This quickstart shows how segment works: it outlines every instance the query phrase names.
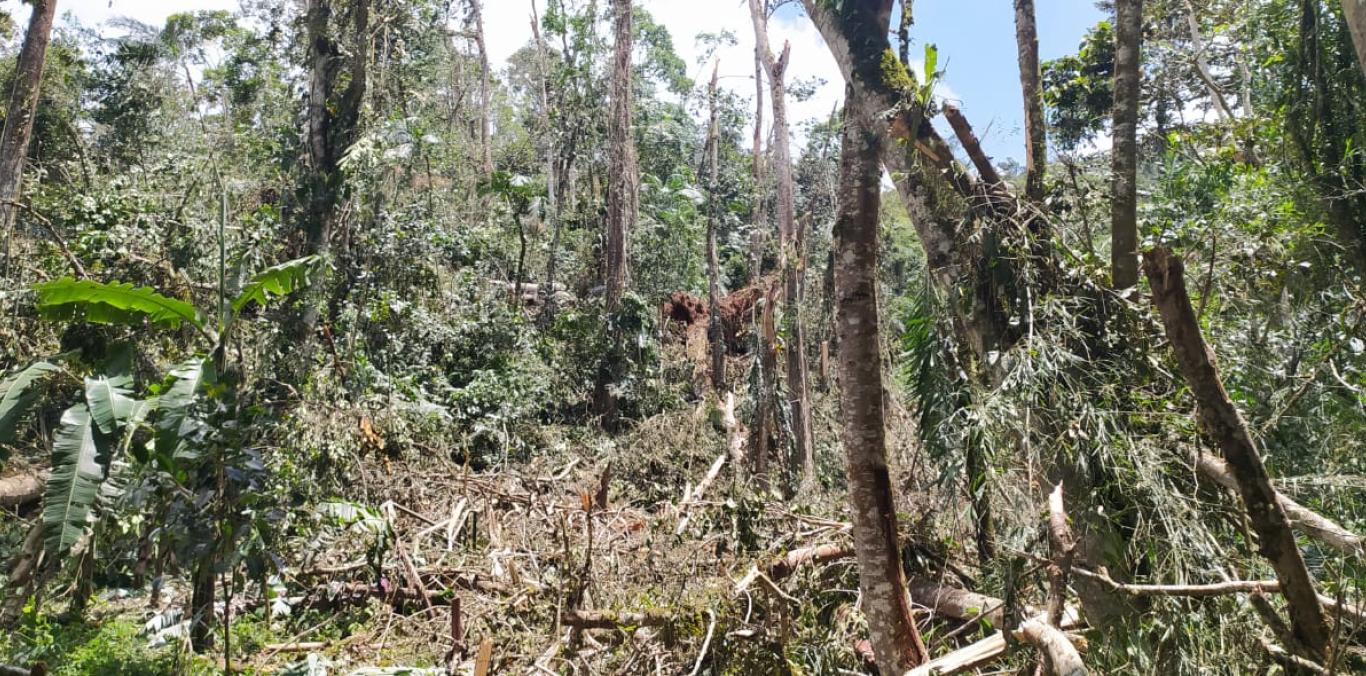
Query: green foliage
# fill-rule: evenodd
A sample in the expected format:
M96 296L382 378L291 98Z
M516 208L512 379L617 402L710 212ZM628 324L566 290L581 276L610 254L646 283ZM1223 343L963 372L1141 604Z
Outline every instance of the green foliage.
M1114 32L1110 21L1101 21L1085 35L1076 54L1045 62L1041 65L1045 104L1051 128L1050 138L1061 147L1070 150L1103 128L1112 112L1115 47Z
M196 309L189 303L162 295L147 287L135 286L131 283L103 283L67 277L38 285L35 289L38 295L38 308L47 318L54 319L109 324L140 325L144 320L162 328L179 328L184 322L204 331L204 323Z
M47 484L42 517L46 547L49 556L60 556L70 550L87 531L93 518L100 487L106 476L110 456L109 439L95 425L91 410L82 404L70 408L64 413L53 443L51 474ZM107 416L111 413L105 409L101 414Z
M148 647L147 639L138 623L125 620L109 620L97 623L56 624L40 614L29 612L14 631L0 638L0 661L20 664L43 663L54 676L173 676L186 673L185 666L172 648L155 650Z
M14 443L17 422L37 399L39 385L52 374L60 372L61 367L46 361L38 361L0 380L0 453L3 453L3 444Z
M313 274L320 260L319 256L307 256L266 268L252 277L231 304L233 311L239 313L252 302L262 306L266 305L271 298L287 296L310 285Z

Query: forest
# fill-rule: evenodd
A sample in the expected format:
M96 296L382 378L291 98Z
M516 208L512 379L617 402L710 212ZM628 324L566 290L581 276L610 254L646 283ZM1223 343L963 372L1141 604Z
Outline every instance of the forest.
M1366 0L1085 0L1099 19L1057 59L1040 57L1052 0L961 1L958 22L989 13L1014 27L1008 60L945 52L917 16L940 0L732 0L742 19L693 36L657 17L671 0L530 0L505 62L490 46L508 32L485 21L505 0L243 0L231 11L168 2L164 24L119 17L95 26L66 11L101 0L4 0L0 14L0 676L209 674L376 675L469 674L1366 674ZM994 117L952 87L1004 71L1019 132L1002 152ZM805 67L816 56L838 66L838 104L805 118L820 80ZM819 35L820 55L779 37L778 23Z

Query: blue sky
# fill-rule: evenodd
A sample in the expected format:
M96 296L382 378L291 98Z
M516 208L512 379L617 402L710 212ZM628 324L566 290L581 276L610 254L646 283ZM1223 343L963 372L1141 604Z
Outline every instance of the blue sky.
M938 46L940 68L946 71L945 80L983 141L986 152L997 158L1023 158L1023 117L1015 37L1013 4L1007 0L921 0L914 3L916 23L912 33L917 42L933 42ZM1091 0L1037 0L1036 8L1041 60L1048 60L1075 52L1084 33L1104 17Z

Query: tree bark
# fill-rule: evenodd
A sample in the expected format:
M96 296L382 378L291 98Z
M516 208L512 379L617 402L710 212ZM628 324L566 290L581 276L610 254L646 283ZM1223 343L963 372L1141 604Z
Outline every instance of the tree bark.
M1257 447L1243 419L1224 388L1211 350L1204 340L1185 285L1182 262L1167 248L1159 248L1145 254L1145 270L1153 291L1153 301L1161 316L1167 337L1176 355L1181 371L1197 402L1199 419L1206 433L1222 450L1259 541L1259 553L1271 563L1285 594L1295 638L1319 660L1327 656L1330 635L1312 580L1299 550L1289 521L1279 501Z
M615 46L612 64L611 106L608 130L610 161L610 184L607 200L607 227L605 249L605 303L608 313L618 310L628 282L627 239L636 222L638 211L638 171L632 124L632 0L613 0Z
M1026 197L1037 204L1043 201L1047 151L1046 129L1041 94L1041 76L1034 0L1015 0L1015 18L1018 60L1023 99L1026 142Z
M1366 76L1366 0L1342 0L1342 5L1345 21L1350 31L1359 65L1362 70L1364 76Z
M480 142L482 157L482 168L485 175L491 175L494 170L492 155L490 125L491 106L490 101L490 67L487 50L485 33L480 0L469 0L470 16L475 28L474 37L480 60Z
M632 125L632 0L613 0L614 50L612 64L610 106L608 125L609 156L606 229L604 247L604 307L608 349L600 366L593 398L596 411L609 428L617 423L617 402L610 386L621 374L623 337L612 316L620 310L629 279L628 244L629 232L634 229L638 213L638 167Z
M33 7L23 45L18 57L13 88L10 95L4 127L0 140L0 231L5 237L3 257L0 261L0 274L8 274L14 226L18 208L16 204L22 196L23 169L26 161L39 100L46 53L56 10L56 0L34 0Z
M1140 89L1140 59L1142 36L1142 0L1116 0L1116 33L1112 165L1113 180L1111 232L1112 286L1118 290L1135 286L1138 280L1137 217L1137 124Z
M841 386L842 434L864 613L878 666L883 674L900 674L927 660L927 653L911 614L911 603L898 553L897 524L886 450L882 357L879 332L878 283L878 221L881 190L881 138L870 124L875 111L852 84L846 88L846 107L840 169L842 187L834 230L837 309L836 330L840 346L838 358Z
M795 469L800 472L802 485L807 486L815 482L815 466L812 445L812 427L809 406L809 370L807 362L802 307L803 278L795 212L795 198L786 109L785 74L791 47L786 43L780 56L775 57L770 48L767 32L765 12L761 0L748 0L756 38L756 48L769 81L773 116L772 164L777 188L776 211L779 235L778 265L783 277L789 336L792 340L786 351L788 402L792 424Z
M304 226L307 254L328 256L333 231L339 218L345 183L340 164L345 151L354 143L358 135L361 109L367 88L369 0L355 0L349 9L356 44L352 46L345 90L337 91L341 76L343 55L329 27L334 3L329 0L308 0L305 17L309 48L309 88L307 110L307 150L310 174L307 180L307 212ZM299 330L301 339L311 336L320 316L321 285L315 285L305 306Z
M762 135L764 115L764 83L762 61L757 45L755 51L755 81L756 85L754 125L752 144L752 162L753 202L751 212L751 219L753 228L751 236L751 257L748 284L755 284L762 276L764 245L764 230L762 226L765 220L764 202L765 198Z
M709 303L709 321L708 332L711 356L711 377L714 389L718 394L726 389L726 376L725 363L726 345L720 305L721 292L718 244L719 140L719 125L717 113L717 88L719 69L719 61L714 67L708 91L710 114L707 145L708 177L707 252Z

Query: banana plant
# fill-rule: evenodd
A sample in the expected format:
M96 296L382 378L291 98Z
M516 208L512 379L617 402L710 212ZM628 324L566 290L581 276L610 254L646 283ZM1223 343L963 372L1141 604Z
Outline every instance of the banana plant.
M42 518L46 548L51 558L68 552L85 535L96 516L98 501L113 459L128 451L139 461L155 460L163 469L173 469L176 459L193 455L193 444L186 443L203 424L191 413L209 385L217 381L217 363L204 355L224 355L234 324L246 309L296 292L309 284L320 259L313 255L270 267L253 276L231 303L222 300L215 324L191 304L133 284L64 278L36 285L38 311L46 318L62 321L177 329L188 326L202 339L202 349L169 369L166 378L141 398L135 396L130 354L107 365L99 375L83 378L83 397L64 411L53 440L50 477L45 491ZM15 441L17 425L38 401L44 384L61 376L74 381L77 377L61 364L69 354L59 359L38 361L0 380L0 454ZM136 432L150 428L152 441L145 450L133 446Z

